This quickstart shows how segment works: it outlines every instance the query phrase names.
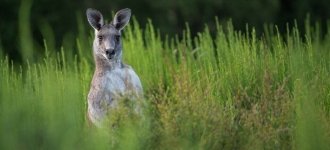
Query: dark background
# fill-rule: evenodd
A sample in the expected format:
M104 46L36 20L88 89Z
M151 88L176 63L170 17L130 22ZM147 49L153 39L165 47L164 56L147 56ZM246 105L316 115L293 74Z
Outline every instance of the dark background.
M15 59L19 58L18 51L22 46L19 40L20 30L18 23L21 5L27 5L31 1L30 14L30 22L26 21L27 25L31 27L31 36L33 36L33 46L36 52L42 52L43 44L43 40L47 35L50 47L58 49L66 44L64 41L75 41L79 33L89 34L92 29L87 22L85 12L87 8L91 7L100 10L105 18L110 20L112 13L124 8L131 8L133 14L143 29L146 24L149 17L152 20L154 27L159 29L163 37L167 34L171 36L176 34L180 35L185 27L185 22L188 22L193 36L198 32L203 31L206 23L209 27L211 32L215 31L215 16L218 16L220 24L225 25L231 17L235 29L245 31L246 23L256 28L258 35L262 34L264 24L277 24L281 32L286 32L286 23L293 27L295 18L300 28L304 28L304 20L309 12L311 22L319 21L324 32L326 29L327 21L330 17L330 0L157 0L65 0L0 0L0 25L1 37L0 35L1 46L5 54L9 54L11 59ZM79 17L85 28L78 28Z

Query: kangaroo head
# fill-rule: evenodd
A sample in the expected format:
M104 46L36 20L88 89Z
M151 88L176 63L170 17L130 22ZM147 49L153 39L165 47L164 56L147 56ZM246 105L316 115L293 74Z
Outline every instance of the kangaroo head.
M127 8L119 11L116 13L113 19L110 24L105 24L103 18L102 14L97 10L90 8L86 11L88 21L90 24L95 30L95 38L93 43L93 47L94 55L101 56L102 58L102 56L106 59L110 60L115 59L121 59L122 53L122 43L120 38L121 34L121 30L126 26L129 21L131 14L131 10Z

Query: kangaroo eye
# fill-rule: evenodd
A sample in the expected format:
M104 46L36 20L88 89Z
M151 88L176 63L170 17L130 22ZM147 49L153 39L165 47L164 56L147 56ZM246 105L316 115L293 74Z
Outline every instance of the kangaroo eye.
M116 35L115 38L117 42L120 40L120 36L118 35Z
M103 36L98 36L99 41L101 41L103 38Z

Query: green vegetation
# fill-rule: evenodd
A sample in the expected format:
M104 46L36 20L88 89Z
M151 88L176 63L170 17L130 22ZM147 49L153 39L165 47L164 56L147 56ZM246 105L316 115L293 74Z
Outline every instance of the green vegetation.
M84 19L82 23L89 27L85 14L87 8L95 8L103 13L104 18L111 18L112 12L116 12L124 8L129 8L144 29L150 17L153 21L153 26L158 27L163 39L166 33L172 37L178 34L182 39L182 32L185 28L185 22L189 22L189 27L192 35L195 36L204 29L204 23L208 24L211 35L214 36L217 31L214 16L219 16L219 24L225 26L229 19L233 17L233 23L236 30L245 30L245 24L255 27L257 35L261 37L264 23L270 24L271 23L278 25L279 33L285 33L286 29L285 23L293 24L296 18L300 29L303 28L304 21L306 14L310 14L311 22L319 21L322 32L327 30L327 20L330 16L330 4L328 0L255 0L247 2L243 0L157 0L157 3L153 0L101 0L99 1L89 0L0 0L0 29L3 51L8 55L9 59L21 63L25 63L19 61L28 59L33 63L33 56L40 55L44 52L43 47L43 39L47 39L47 46L51 49L53 48L58 49L74 45L67 45L69 39L74 41L81 32L77 27L80 22L75 20L76 16L82 16ZM27 39L23 40L16 37L19 35L32 35ZM30 55L28 50L33 48L34 55ZM90 27L84 29L84 32L90 32ZM25 49L23 54L21 49ZM304 31L300 30L303 35Z
M142 117L130 112L131 104L124 100L120 103L121 107L110 118L117 126L100 129L89 126L86 120L87 95L94 68L91 46L93 35L80 34L76 41L77 51L63 48L59 51L47 48L47 41L45 41L45 52L43 56L38 56L32 64L27 59L20 67L6 57L0 45L0 80L0 149L191 149L330 149L330 73L330 23L325 37L321 36L318 24L311 26L307 19L304 31L305 35L301 35L297 26L287 29L287 34L281 35L274 26L265 26L264 35L257 38L255 29L246 27L246 31L235 31L230 21L225 28L218 24L215 38L211 37L208 27L196 37L192 37L188 25L181 40L177 37L162 39L149 21L145 29L141 29L134 18L130 25L123 30L124 54L124 61L133 67L141 79L144 89L146 102ZM82 24L78 29L83 29Z

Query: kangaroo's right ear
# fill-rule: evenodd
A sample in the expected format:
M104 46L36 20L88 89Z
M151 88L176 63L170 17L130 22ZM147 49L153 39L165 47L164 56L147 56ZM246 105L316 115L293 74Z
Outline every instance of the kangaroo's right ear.
M121 30L126 26L130 19L131 15L131 10L127 8L125 9L123 9L117 12L114 17L112 22L111 22L115 27L117 30Z
M100 30L103 25L105 24L103 18L102 14L97 10L92 8L88 8L86 12L87 17L88 21L93 28L97 30Z

